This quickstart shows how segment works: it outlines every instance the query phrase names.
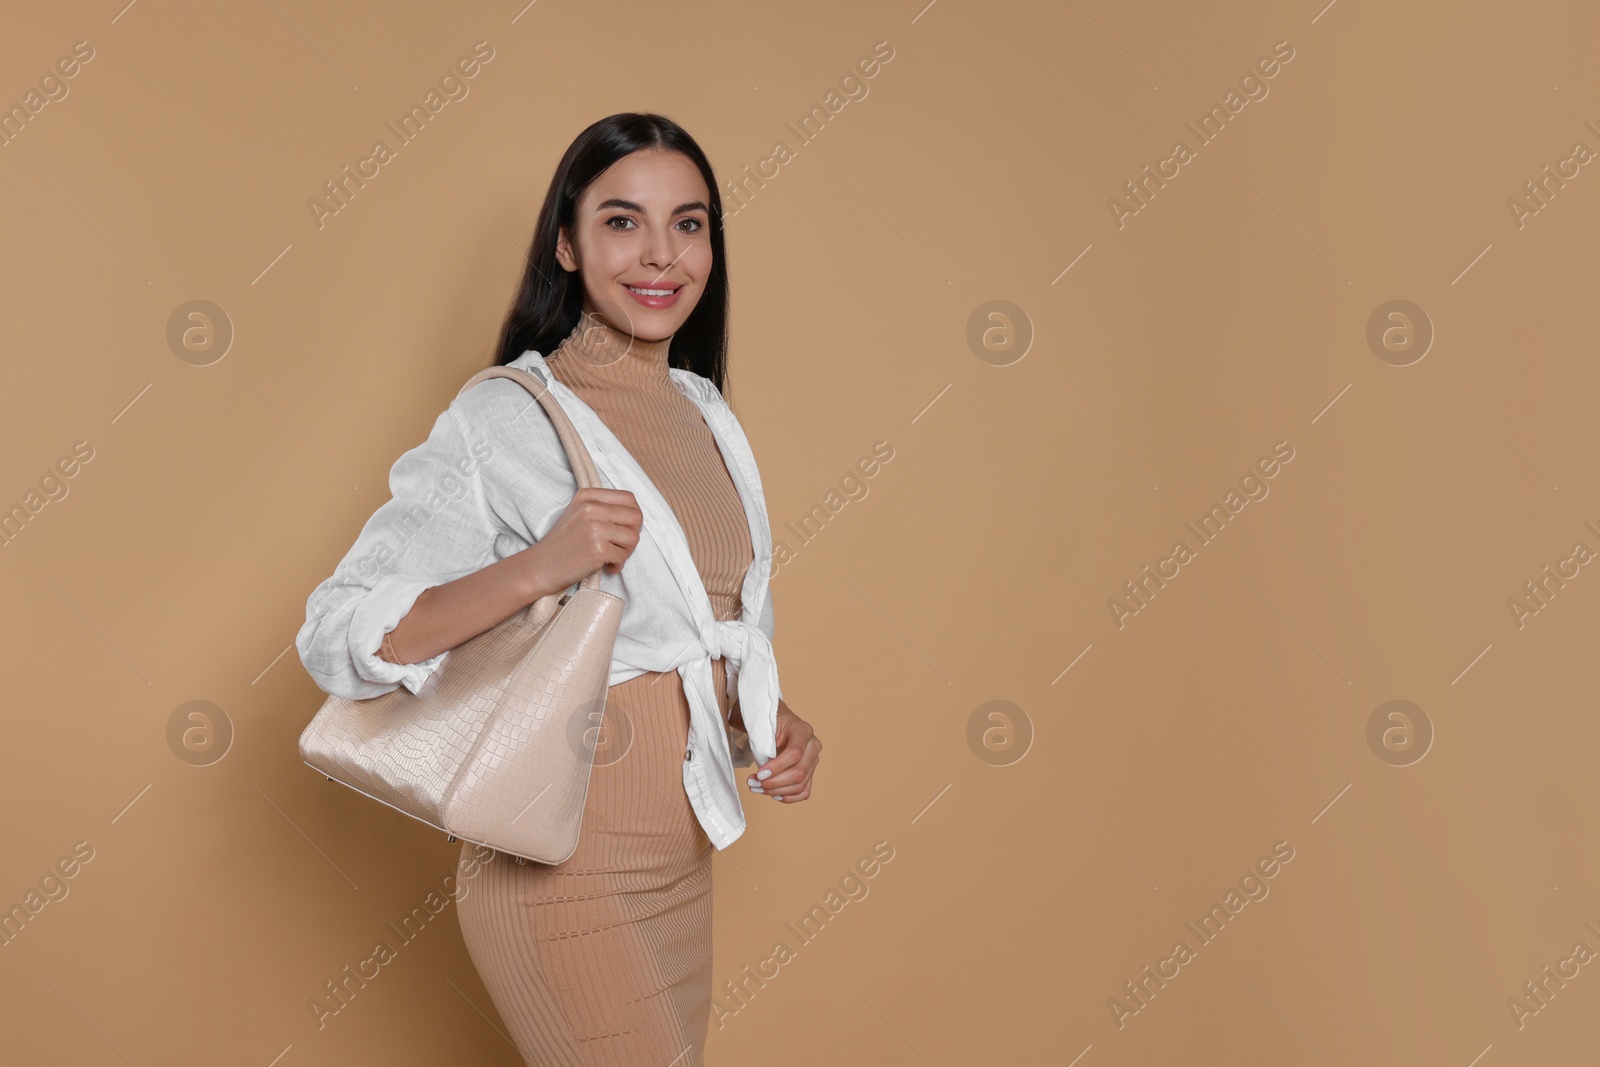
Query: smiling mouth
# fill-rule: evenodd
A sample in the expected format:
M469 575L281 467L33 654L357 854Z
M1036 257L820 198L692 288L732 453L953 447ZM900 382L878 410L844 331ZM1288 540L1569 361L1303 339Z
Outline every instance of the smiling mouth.
M647 286L637 286L624 283L624 287L638 295L650 297L664 297L673 295L679 291L684 285L664 286L659 285Z

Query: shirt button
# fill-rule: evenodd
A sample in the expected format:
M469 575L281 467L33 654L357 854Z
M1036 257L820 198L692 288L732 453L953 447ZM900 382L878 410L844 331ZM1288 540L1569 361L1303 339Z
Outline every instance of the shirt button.
M691 758L692 754L692 746L686 749L684 760L687 761Z

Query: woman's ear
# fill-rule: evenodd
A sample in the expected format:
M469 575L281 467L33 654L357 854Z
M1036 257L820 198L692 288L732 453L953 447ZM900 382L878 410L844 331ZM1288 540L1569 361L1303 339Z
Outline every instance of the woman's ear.
M558 239L555 254L559 264L569 273L577 270L578 266L567 229L563 227L558 232Z

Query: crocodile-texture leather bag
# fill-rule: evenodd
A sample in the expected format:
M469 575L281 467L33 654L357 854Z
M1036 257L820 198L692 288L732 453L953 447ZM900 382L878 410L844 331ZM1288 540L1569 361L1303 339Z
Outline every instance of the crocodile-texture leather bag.
M327 777L457 837L527 860L556 864L570 857L576 849L609 682L613 648L625 602L599 588L601 569L594 570L573 591L549 594L449 652L415 695L403 687L362 701L330 695L301 735L298 748L304 761ZM579 487L600 486L599 474L574 426L544 384L528 371L500 366L477 372L461 390L493 376L513 379L529 391L545 409L555 427Z

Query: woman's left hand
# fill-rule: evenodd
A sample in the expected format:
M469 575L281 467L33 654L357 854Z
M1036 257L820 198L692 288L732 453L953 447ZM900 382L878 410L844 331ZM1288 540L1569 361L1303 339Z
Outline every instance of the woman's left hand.
M785 804L806 800L810 795L813 774L819 761L822 745L811 725L799 717L780 699L778 706L776 735L777 755L759 767L757 773L746 780L753 792L774 797Z

